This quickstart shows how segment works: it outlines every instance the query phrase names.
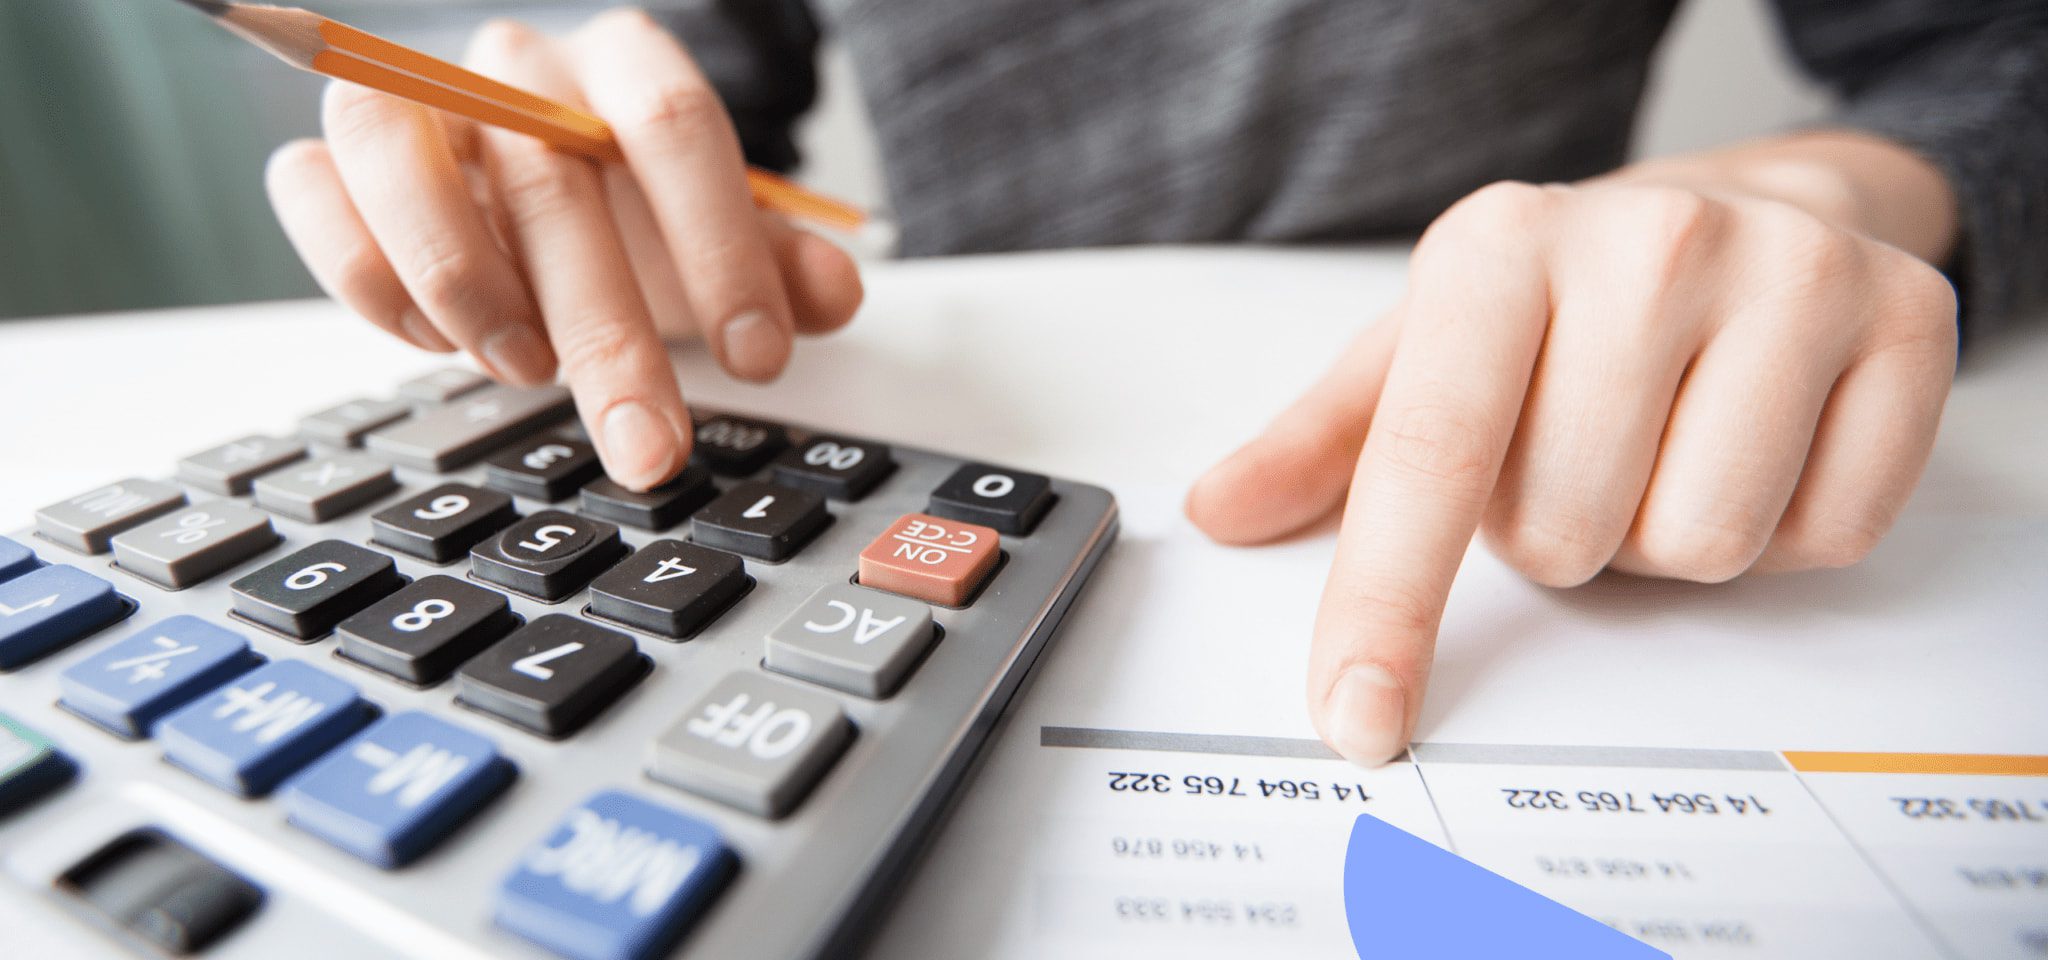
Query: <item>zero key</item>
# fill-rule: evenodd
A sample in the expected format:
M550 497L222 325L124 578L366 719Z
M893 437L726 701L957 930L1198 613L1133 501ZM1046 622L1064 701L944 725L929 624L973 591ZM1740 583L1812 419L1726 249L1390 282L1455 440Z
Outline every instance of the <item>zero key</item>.
M1045 476L978 463L969 463L959 468L933 491L927 512L938 516L986 526L1005 534L1022 535L1030 533L1054 502L1049 479Z

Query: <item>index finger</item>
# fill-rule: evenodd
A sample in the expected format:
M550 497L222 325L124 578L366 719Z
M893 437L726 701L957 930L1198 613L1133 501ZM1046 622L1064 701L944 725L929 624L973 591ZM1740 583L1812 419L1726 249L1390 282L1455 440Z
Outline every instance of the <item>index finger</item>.
M1524 230L1460 229L1453 217L1501 224L1502 218L1452 210L1417 247L1407 297L1395 313L1403 329L1353 477L1337 548L1316 621L1309 665L1309 702L1318 730L1333 749L1356 763L1379 764L1403 750L1419 708L1447 595L1500 472L1548 325L1549 294L1538 248ZM1521 194L1538 188L1518 187L1480 193L1460 204L1519 205L1542 201Z

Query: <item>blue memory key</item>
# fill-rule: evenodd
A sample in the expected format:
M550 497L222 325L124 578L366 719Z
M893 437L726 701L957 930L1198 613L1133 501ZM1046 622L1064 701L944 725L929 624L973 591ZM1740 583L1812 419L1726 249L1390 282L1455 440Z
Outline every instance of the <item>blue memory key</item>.
M76 765L41 734L0 712L0 817L4 817L68 782L76 773Z
M118 734L129 737L148 737L157 721L166 714L262 663L242 636L194 616L176 615L102 650L64 671L60 678L62 706Z
M0 584L0 669L12 669L97 630L125 616L130 608L108 582L68 565L48 565Z
M293 660L282 660L259 667L222 688L167 715L155 728L170 761L219 786L249 798L266 794L282 780L368 723L375 710L358 696L354 687L312 666Z
M388 716L318 762L287 784L280 798L292 823L375 865L389 869L414 860L470 816L510 782L514 771L490 740L422 712L412 711Z
M574 960L635 960L657 954L670 946L731 874L737 860L715 828L690 816L613 789L597 793L567 814L544 840L528 850L500 888L494 916L498 925Z
M9 580L43 566L41 561L26 547L10 539L0 537L0 583Z

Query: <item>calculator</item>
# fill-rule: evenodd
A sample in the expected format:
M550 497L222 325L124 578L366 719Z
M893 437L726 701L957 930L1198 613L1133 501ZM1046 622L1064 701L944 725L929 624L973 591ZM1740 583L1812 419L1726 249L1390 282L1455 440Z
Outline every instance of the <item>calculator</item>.
M1103 488L863 438L699 409L691 464L668 485L638 493L608 480L563 388L512 388L454 368L304 415L292 433L238 436L179 461L170 476L121 478L36 511L33 528L0 539L0 892L76 928L80 953L223 957L806 958L855 955L965 783L1003 713L1116 533L1117 504Z

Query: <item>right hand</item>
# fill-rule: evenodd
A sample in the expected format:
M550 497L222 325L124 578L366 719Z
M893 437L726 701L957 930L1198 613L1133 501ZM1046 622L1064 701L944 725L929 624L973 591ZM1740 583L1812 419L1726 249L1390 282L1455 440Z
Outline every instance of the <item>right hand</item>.
M793 334L826 332L847 323L863 296L855 265L839 248L751 205L736 133L715 91L675 39L640 10L614 10L558 41L511 21L493 21L477 31L466 62L475 72L594 113L611 124L628 163L606 166L553 150L535 138L490 127L345 82L330 85L322 109L326 139L289 142L271 158L266 184L283 228L326 292L379 327L430 352L466 350L496 379L513 384L551 383L560 368L612 479L643 491L674 476L688 460L692 425L660 336L701 333L724 370L744 380L771 380L789 360Z

